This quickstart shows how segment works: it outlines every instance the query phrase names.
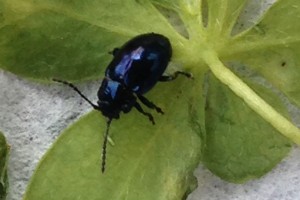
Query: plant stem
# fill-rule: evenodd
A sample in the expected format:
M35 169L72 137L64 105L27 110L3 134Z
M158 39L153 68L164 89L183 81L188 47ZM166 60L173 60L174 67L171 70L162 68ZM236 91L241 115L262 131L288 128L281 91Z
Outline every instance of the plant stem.
M296 144L300 145L300 130L287 119L284 117L258 95L245 83L230 70L226 67L224 65L219 59L216 53L211 50L206 50L202 55L204 60L210 68L213 73L221 82L229 87L234 93L245 101L247 105L267 121L281 133L288 138L292 140Z

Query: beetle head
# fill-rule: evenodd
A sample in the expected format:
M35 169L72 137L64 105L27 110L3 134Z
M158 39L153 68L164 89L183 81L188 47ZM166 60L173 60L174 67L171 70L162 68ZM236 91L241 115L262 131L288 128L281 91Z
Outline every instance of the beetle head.
M119 82L110 80L106 77L102 82L101 86L98 91L98 103L99 109L102 113L105 116L112 119L118 119L121 111L125 113L129 112L135 104L136 102L136 98L131 90L129 90Z

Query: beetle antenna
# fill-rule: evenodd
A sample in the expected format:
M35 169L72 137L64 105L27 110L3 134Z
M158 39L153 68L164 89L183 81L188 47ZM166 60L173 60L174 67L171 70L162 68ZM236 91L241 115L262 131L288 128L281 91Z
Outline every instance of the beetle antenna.
M80 90L74 85L73 84L66 81L60 80L55 78L51 79L56 82L62 83L70 87L75 91L85 100L95 109L98 110L99 108L99 107L91 102L86 96L82 94Z
M113 118L109 118L107 122L107 126L106 131L104 137L104 139L102 149L102 172L103 174L105 170L106 158L106 149L108 140L109 130L112 119Z

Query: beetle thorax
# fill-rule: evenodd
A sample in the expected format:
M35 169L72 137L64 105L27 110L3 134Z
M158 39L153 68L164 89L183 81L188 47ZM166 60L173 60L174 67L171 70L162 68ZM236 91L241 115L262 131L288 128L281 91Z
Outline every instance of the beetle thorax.
M101 86L98 91L98 102L99 108L103 115L109 118L113 118L118 119L121 111L125 113L129 112L135 104L136 102L136 98L131 90L128 90L125 86L118 82L105 78L102 82Z

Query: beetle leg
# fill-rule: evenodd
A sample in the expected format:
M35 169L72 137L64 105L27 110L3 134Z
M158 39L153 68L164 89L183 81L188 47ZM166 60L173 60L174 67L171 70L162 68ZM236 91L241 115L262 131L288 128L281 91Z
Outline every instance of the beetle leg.
M108 53L111 54L114 56L117 56L115 55L119 52L120 48L114 48L113 50Z
M145 112L142 108L139 103L136 102L134 105L135 108L141 113L149 118L149 119L152 123L154 126L155 122L153 116L149 113Z
M74 85L73 84L66 81L60 80L55 78L51 79L56 82L62 83L70 87L75 91L85 100L91 105L94 109L99 110L99 107L91 102L86 96L82 94L78 88Z
M171 81L177 78L179 74L180 75L183 75L187 77L188 78L193 78L192 74L190 73L185 72L181 71L177 71L172 75L168 75L170 76L164 75L162 75L159 79L159 81L164 82Z
M162 114L164 114L164 113L161 108L160 108L154 104L154 103L150 101L145 97L141 95L137 95L137 96L141 102L149 108L157 110L155 111Z

